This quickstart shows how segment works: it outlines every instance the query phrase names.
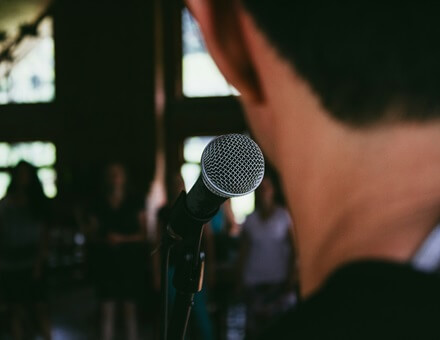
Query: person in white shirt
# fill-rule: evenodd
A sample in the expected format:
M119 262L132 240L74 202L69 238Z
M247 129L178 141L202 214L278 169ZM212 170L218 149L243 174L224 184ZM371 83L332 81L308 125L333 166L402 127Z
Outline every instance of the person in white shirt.
M242 238L240 264L241 285L244 290L247 309L247 323L246 327L247 339L253 339L267 323L274 316L282 312L288 305L288 293L292 291L295 278L295 261L291 219L286 209L278 204L275 199L275 187L271 178L266 176L256 192L256 210L248 216L242 227Z

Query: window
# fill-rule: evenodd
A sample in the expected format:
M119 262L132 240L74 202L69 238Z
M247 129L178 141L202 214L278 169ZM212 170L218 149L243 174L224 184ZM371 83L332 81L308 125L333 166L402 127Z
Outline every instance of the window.
M31 164L37 168L37 173L43 187L44 194L49 198L55 197L57 193L56 182L56 172L54 168L56 160L56 149L54 143L37 141L35 142L28 142L12 144L6 143L0 143L0 198L3 198L6 193L10 180L10 170L14 167L21 161L25 161Z
M41 21L37 27L36 36L24 36L18 45L9 51L9 58L4 59L0 59L0 104L17 103L26 103L49 102L53 100L55 96L54 46L53 33L53 23L52 18L47 17Z
M206 49L201 33L197 24L186 8L182 13L182 35L183 57L182 72L183 94L187 97L201 97L238 95L238 93L224 78L220 72Z
M201 170L200 167L200 161L203 150L206 146L214 137L210 136L205 136L203 137L193 137L187 138L184 142L184 157L185 163L182 165L181 172L185 185L187 191L191 188L199 176ZM231 206L237 223L243 223L245 218L254 210L254 200L255 202L254 192L245 196L234 198L231 199Z

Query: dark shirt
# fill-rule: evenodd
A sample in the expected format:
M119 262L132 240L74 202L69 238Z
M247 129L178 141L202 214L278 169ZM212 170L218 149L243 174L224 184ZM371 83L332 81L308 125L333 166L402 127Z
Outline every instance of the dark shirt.
M100 242L93 243L89 245L89 270L95 282L98 296L104 300L135 300L141 297L145 288L145 280L144 273L147 263L147 250L144 242L125 242L114 245L106 241L110 233L115 233L127 236L136 234L140 232L140 227L139 214L143 208L143 200L129 197L117 208L111 207L105 199L98 201L93 211L93 216L98 220L98 238Z
M394 339L440 339L440 278L435 274L429 274L416 271L410 265L376 261L363 261L350 264L342 267L333 274L319 291L299 304L279 320L263 335L261 339Z
M99 224L99 235L104 238L108 236L109 233L116 233L126 235L130 235L139 233L139 223L138 216L143 207L141 202L143 201L132 198L126 198L118 208L111 207L105 199L99 202L94 210L94 214L98 220Z

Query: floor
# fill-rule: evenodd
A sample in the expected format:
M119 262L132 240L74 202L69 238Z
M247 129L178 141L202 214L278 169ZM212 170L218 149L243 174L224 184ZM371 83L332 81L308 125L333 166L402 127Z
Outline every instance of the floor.
M52 332L53 340L85 340L98 339L98 307L94 292L92 287L85 286L62 291L58 293L53 293L50 299L50 311L52 326ZM139 322L139 339L153 339L151 322ZM116 326L116 336L114 340L125 339L123 325L119 323ZM11 338L4 330L0 328L0 340L10 340ZM39 337L34 337L30 339L42 339Z
M90 340L99 339L98 326L99 322L98 303L92 285L84 283L72 282L69 284L63 284L64 289L52 289L50 297L50 312L52 327L53 340ZM245 321L245 307L241 304L230 306L226 314L225 326L225 330L221 332L223 339L230 340L242 340L244 337ZM140 310L139 325L139 340L150 339L157 339L153 335L152 314L160 308L155 307L150 310L150 318L145 308ZM6 311L0 307L0 340L11 340L6 331L5 319L7 318ZM115 340L125 340L123 322L117 322ZM42 339L38 337L30 337L29 339ZM30 333L32 333L31 328L27 327Z

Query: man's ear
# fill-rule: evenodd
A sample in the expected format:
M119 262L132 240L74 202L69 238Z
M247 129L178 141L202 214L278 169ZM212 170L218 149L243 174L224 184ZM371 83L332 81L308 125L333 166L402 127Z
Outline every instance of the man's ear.
M256 72L248 51L247 43L244 38L242 22L244 11L238 0L185 0L190 11L198 22L205 39L206 45L211 55L228 82L232 84L240 93L245 101L259 103L262 99L262 95L260 86Z

